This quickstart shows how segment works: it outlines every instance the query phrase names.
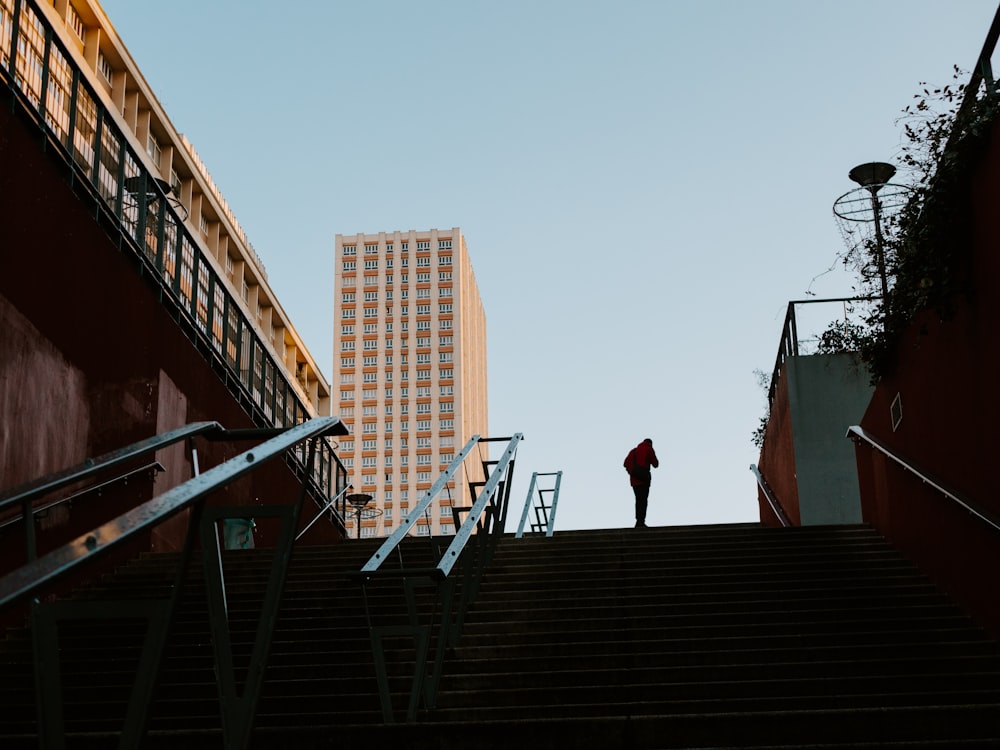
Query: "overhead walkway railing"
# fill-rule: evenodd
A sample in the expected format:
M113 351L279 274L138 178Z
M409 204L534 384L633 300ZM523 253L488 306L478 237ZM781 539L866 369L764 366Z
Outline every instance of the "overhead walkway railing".
M562 471L545 473L533 472L516 535L516 538L522 538L527 524L532 533L544 533L547 538L553 536L555 525ZM534 520L529 523L529 516L533 510ZM549 487L542 486L549 482L554 482L553 486ZM554 476L554 480L547 479Z
M93 201L93 212L117 242L135 258L140 274L149 281L179 326L215 370L258 427L288 428L312 417L308 394L289 372L223 278L208 259L201 241L185 222L187 214L174 195L172 187L147 168L142 154L130 145L130 135L123 130L62 43L37 0L0 0L0 84L11 93L19 108L45 136L44 147L68 167L71 184L86 201ZM317 474L320 478L334 462L332 451L318 446Z
M209 505L206 501L214 493L276 458L305 445L307 475L311 475L318 447L326 436L347 434L340 418L320 417L288 429L169 490L0 578L0 607L33 596L31 610L40 748L65 747L58 637L58 622L85 619L130 619L147 621L147 631L118 748L141 747L167 638L192 555L197 547L203 566L225 748L244 748L248 745L295 534L306 494L305 483L295 503L264 505ZM38 596L50 583L186 509L192 513L169 599L112 601L63 600L42 603ZM254 516L274 519L279 529L249 661L238 669L234 663L228 619L219 527L226 519ZM121 454L131 454L188 437L222 429L215 423L200 423L123 450ZM90 470L86 465L75 472L62 472L8 497L5 502L22 503L26 496L66 482ZM121 459L118 454L107 454L102 462L106 467ZM236 674L247 675L242 685L237 684ZM235 431L237 439L248 439L248 434Z
M407 722L415 721L421 704L428 709L434 708L446 651L457 644L468 608L478 593L481 576L491 560L505 526L517 446L524 437L520 433L508 438L472 437L403 522L353 577L363 586L372 648L384 722L393 723L401 706L394 706L389 678L411 677L405 712ZM422 555L410 546L406 551L416 559L406 562L400 545L441 492L452 485L460 469L465 469L470 505L455 510L465 517L447 548L441 551L433 538ZM386 621L385 610L374 607L374 593L401 583L406 605L406 622ZM413 645L412 676L389 673L402 667L387 662L387 643L409 642ZM502 456L495 461L476 453L494 442L506 443ZM431 591L429 596L421 596L420 588Z

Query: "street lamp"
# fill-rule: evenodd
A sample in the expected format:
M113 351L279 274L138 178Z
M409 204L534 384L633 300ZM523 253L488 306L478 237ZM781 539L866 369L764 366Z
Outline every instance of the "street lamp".
M885 265L884 244L881 223L881 205L877 195L879 190L886 185L896 173L896 169L893 165L882 162L871 162L856 166L849 173L849 178L863 187L869 192L874 223L876 252L876 258L881 285L882 299L886 299L888 295L888 289Z
M372 494L362 493L354 493L346 495L346 500L352 506L356 520L357 530L357 538L360 538L362 517L368 513L372 513L375 509L367 509L367 506L373 498Z

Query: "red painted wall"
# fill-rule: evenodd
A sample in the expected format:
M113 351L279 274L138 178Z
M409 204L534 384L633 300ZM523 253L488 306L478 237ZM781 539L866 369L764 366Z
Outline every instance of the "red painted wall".
M780 373L759 459L758 466L781 506L794 526L801 525L799 502L787 373L787 364L783 364ZM761 523L768 526L782 526L763 496L763 492L758 486L758 497Z
M973 209L972 294L958 301L955 316L943 321L929 311L917 318L900 344L896 370L879 384L861 425L951 490L968 497L996 517L1000 517L1000 473L996 470L1000 438L1000 396L997 385L1000 372L1000 300L1000 210L1000 129L994 129L992 141L970 188ZM864 517L990 630L1000 636L1000 598L996 593L995 576L1000 555L1000 532L993 531L922 482L862 445L857 450ZM903 417L897 431L892 430L890 406L899 393Z

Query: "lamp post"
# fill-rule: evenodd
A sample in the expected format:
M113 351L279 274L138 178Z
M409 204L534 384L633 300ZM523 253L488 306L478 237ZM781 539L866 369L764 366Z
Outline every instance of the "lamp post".
M368 504L373 498L372 494L362 493L354 493L346 495L346 499L352 507L356 518L357 532L357 538L360 538L361 528L361 520L366 508Z
M854 167L849 173L849 178L856 182L869 192L874 220L876 252L876 260L881 284L882 300L887 299L888 291L887 278L885 266L884 243L881 225L881 205L877 195L879 190L894 176L896 170L893 165L882 162L871 162Z

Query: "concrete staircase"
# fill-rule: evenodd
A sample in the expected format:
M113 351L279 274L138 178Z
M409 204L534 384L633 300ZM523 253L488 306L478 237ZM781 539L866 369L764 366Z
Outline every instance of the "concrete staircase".
M768 529L747 525L558 532L554 538L503 539L466 622L460 644L449 656L436 707L414 724L383 725L360 586L346 579L375 550L375 540L296 550L257 716L254 748L511 748L645 748L1000 747L1000 648L867 527ZM63 625L61 640L69 747L109 747L120 724L141 637L136 623ZM153 711L148 747L221 747L218 700L200 582L193 574L169 644L165 669ZM36 747L29 633L10 632L0 655L0 748ZM228 600L237 662L248 649L269 550L227 553ZM144 556L81 597L166 596L176 557ZM390 586L368 591L375 618L397 615L403 599ZM410 648L391 650L398 663L390 683L402 703L412 668ZM411 539L403 550L409 566L431 557L428 539Z

